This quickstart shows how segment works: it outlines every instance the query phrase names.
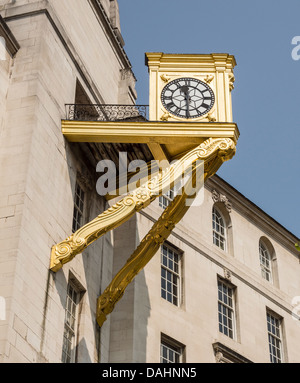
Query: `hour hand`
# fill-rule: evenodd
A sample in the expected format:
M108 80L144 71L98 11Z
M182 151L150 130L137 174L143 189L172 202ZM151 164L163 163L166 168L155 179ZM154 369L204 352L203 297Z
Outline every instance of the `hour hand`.
M189 90L189 87L187 86L182 86L181 89L182 92L186 94L188 94Z

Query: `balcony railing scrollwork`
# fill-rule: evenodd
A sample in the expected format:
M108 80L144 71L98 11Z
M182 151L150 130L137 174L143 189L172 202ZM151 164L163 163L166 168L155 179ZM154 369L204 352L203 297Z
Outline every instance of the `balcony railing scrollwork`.
M88 121L147 121L148 113L148 105L129 105L107 104L66 104L67 120Z

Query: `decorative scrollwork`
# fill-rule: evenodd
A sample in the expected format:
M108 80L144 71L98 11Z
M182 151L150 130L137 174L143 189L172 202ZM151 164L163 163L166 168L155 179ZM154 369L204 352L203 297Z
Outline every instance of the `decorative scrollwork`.
M179 160L156 175L144 184L116 203L93 220L82 227L65 240L52 247L51 253L50 270L57 272L63 265L71 260L93 242L108 231L119 226L133 216L135 212L139 211L147 206L155 199L179 181L186 172L197 160L202 159L209 162L209 167L205 171L206 175L210 176L216 171L223 161L232 157L235 152L235 143L230 139L215 138L217 139L208 139L196 148L189 152Z

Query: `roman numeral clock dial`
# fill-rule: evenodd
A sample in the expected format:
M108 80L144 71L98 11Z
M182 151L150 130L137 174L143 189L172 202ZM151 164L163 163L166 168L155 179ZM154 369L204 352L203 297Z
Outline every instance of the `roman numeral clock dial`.
M163 89L161 95L161 101L166 110L172 115L186 119L198 118L208 113L212 108L214 106L215 98L213 90L205 83L195 78L179 78L168 83Z

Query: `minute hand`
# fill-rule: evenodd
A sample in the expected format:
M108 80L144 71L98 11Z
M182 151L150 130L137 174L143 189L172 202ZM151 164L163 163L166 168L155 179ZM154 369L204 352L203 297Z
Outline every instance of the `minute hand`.
M184 94L185 94L185 98L187 107L186 116L188 118L190 117L189 108L189 104L190 100L189 95L189 90L188 86L183 86L181 89Z

